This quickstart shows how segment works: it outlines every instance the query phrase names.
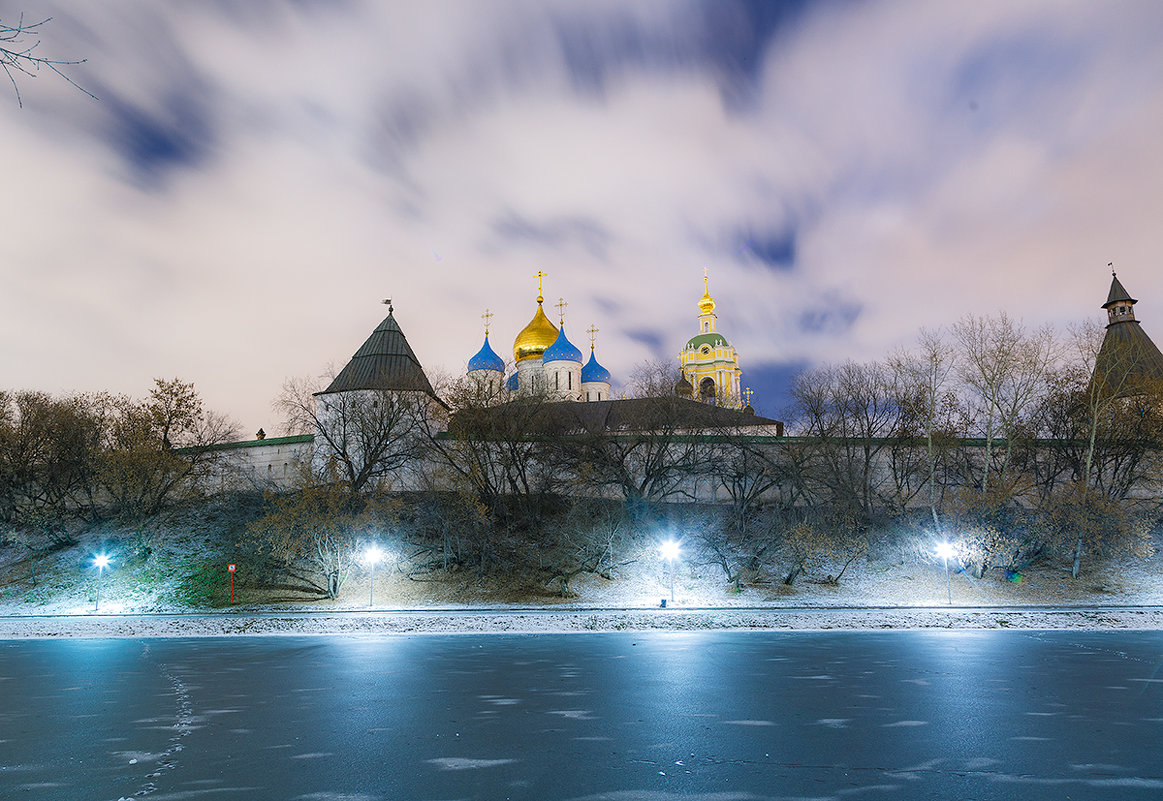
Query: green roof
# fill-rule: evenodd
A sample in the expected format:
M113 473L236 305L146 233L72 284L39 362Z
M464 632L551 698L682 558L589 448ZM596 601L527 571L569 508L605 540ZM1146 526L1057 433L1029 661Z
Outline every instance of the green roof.
M708 345L713 348L730 346L726 339L720 334L716 333L702 333L691 338L687 343L686 347L697 349L704 345Z

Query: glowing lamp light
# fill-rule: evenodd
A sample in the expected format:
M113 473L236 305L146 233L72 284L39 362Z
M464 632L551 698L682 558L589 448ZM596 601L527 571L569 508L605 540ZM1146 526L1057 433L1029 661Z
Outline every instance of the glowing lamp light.
M371 545L366 548L363 555L364 561L373 566L383 559L384 553L377 545Z
M947 592L947 603L952 606L950 577L948 563L950 558L955 555L956 550L950 542L946 541L939 542L935 549L936 554L943 562L946 576Z
M672 561L678 558L681 550L678 542L672 539L660 543L659 550L660 556L667 561Z
M99 611L101 584L104 569L110 565L112 559L105 553L101 553L94 556L93 564L98 570L98 581L97 585L94 612Z
M369 608L374 606L374 586L375 566L385 555L383 550L377 544L371 544L365 548L363 555L363 559L370 567L369 598Z

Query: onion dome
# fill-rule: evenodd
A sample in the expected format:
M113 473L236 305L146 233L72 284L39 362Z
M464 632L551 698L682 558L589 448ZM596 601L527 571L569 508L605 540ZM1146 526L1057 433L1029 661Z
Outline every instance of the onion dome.
M675 394L680 397L693 398L694 392L693 385L684 374L675 385Z
M551 323L545 315L541 306L543 299L539 295L537 310L532 320L518 335L515 340L513 350L515 360L519 362L529 359L541 358L543 353L554 343L558 335L558 331Z
M593 348L591 348L591 355L588 361L583 367L581 371L581 383L611 383L611 375L609 371L598 363L596 360Z
M565 361L571 361L581 364L582 360L580 351L567 338L562 325L552 345L542 353L542 362Z
M713 313L716 303L709 294L708 278L704 275L704 294L698 303L700 314L704 315Z
M466 371L471 372L479 370L491 370L499 372L504 372L505 367L504 362L492 349L486 334L482 348L469 360Z
M506 390L512 392L518 391L519 387L519 382L518 373L514 372L509 378L506 383Z

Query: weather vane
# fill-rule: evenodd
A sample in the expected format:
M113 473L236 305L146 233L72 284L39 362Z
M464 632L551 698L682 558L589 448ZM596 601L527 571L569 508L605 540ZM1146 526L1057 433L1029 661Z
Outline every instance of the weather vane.
M1112 277L1117 277L1114 266L1113 267L1113 262L1108 262L1108 267L1112 268L1111 269Z
M495 316L487 307L485 313L481 315L481 319L484 321L485 333L486 338L489 334L491 319Z
M388 298L381 301L381 303L388 306L389 310L389 314L392 314L394 310L392 304L392 298Z
M564 317L565 309L568 305L563 298L559 298L559 302L555 306L559 313L559 325L562 326L564 325Z
M538 281L538 295L537 302L540 303L543 301L542 290L542 279L548 275L548 274L541 270L539 270L537 274L533 277L536 277Z

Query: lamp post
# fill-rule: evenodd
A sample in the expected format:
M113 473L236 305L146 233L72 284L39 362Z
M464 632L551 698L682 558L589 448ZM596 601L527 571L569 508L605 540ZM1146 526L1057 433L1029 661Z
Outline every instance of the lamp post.
M660 556L668 562L670 570L670 601L674 603L674 584L675 562L678 558L680 554L680 546L678 542L672 539L669 539L660 544L659 549Z
M99 611L100 594L103 574L104 569L109 566L111 560L107 554L101 553L94 556L94 565L98 570L98 579L96 595L95 611Z
M370 565L371 573L371 580L369 584L369 608L374 606L374 576L376 564L380 561L383 556L383 552L377 545L373 544L368 546L364 553L364 561Z
M936 550L937 555L941 557L943 561L947 582L947 597L948 603L951 607L952 602L951 597L951 590L950 577L948 563L949 558L955 554L955 550L952 544L947 541L943 541L937 545Z

